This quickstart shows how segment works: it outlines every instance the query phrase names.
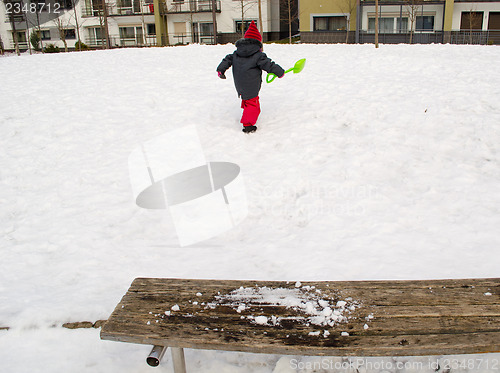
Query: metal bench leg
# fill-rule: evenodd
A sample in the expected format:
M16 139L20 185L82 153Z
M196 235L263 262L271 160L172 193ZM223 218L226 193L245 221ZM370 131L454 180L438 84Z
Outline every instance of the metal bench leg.
M185 361L184 352L183 348L171 348L172 358L173 359L174 373L186 373L186 368Z
M159 346L155 345L146 360L149 366L155 367L159 365L162 358L167 348L166 346Z

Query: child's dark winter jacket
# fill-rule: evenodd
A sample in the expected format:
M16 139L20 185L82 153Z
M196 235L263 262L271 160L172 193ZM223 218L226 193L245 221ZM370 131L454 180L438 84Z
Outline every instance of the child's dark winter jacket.
M234 53L227 55L217 67L217 71L224 73L231 65L233 69L233 75L235 86L239 96L244 100L251 99L258 96L262 82L262 70L276 75L281 78L284 74L284 69L269 58L261 51L262 47L261 42L255 39L245 38L237 41L235 45L237 49Z

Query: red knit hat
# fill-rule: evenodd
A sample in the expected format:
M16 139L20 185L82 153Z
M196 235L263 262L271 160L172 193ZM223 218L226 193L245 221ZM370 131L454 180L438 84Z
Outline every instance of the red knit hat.
M244 38L256 39L257 40L261 42L262 42L262 37L255 24L254 21L251 21L251 23L248 29L244 35Z

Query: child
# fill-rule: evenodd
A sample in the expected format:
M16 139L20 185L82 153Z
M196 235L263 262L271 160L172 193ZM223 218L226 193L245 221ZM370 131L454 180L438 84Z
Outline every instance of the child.
M252 21L243 38L238 40L235 44L237 50L233 53L226 56L216 69L221 80L226 78L224 74L229 67L233 66L233 76L235 85L238 95L242 100L241 108L243 109L243 114L240 122L243 124L243 132L247 133L254 132L258 129L255 125L260 112L260 107L258 95L261 87L262 79L262 70L276 75L281 78L285 74L284 69L266 56L262 51L262 37L253 21Z

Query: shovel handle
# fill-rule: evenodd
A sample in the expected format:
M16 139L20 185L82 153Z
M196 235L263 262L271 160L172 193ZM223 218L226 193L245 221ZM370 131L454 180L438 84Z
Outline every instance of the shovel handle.
M268 83L270 83L278 76L272 73L268 73L266 77L266 82ZM294 68L293 67L285 71L285 74L290 72L294 70Z
M270 82L274 81L277 76L278 75L276 75L272 73L268 73L266 77L266 82L268 83L272 83Z

